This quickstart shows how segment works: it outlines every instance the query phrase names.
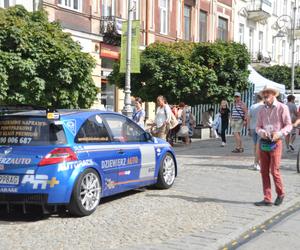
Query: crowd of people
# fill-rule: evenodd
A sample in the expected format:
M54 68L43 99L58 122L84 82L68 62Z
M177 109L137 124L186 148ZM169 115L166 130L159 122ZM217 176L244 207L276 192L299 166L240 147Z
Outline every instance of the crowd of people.
M300 108L298 111L295 101L295 96L289 94L286 105L279 100L279 91L271 86L266 86L263 90L256 95L256 101L248 110L247 105L241 100L241 93L235 91L234 100L231 110L227 101L222 100L219 108L216 113L212 107L202 114L202 120L201 124L202 128L209 128L214 132L216 137L221 137L221 146L225 148L227 131L230 126L234 137L235 146L232 153L244 153L242 137L242 129L248 128L248 135L252 137L254 159L253 170L260 170L262 177L264 199L254 204L258 206L268 206L273 204L271 198L271 191L270 174L272 175L275 185L277 196L274 205L280 205L284 199L285 193L280 172L280 163L282 154L283 142L284 139L287 152L292 152L295 150L294 143L296 136L296 129L300 124ZM158 96L156 102L157 106L155 118L152 124L150 124L150 131L155 136L166 140L173 144L179 137L186 144L190 144L194 129L196 125L195 118L191 111L191 107L182 102L177 105L169 105L164 96ZM135 98L135 109L132 119L143 128L145 124L145 112L142 107L142 100L139 98Z

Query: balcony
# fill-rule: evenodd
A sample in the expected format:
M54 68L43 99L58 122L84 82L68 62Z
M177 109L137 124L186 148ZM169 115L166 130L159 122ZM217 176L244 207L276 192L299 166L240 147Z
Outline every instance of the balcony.
M100 20L100 34L104 35L103 36L103 42L108 44L116 46L120 46L121 44L122 24L124 20L124 19L119 18L114 16L102 16Z
M272 13L272 2L268 0L251 0L251 2L247 7L247 9L248 19L253 21L258 22L264 21L270 17Z

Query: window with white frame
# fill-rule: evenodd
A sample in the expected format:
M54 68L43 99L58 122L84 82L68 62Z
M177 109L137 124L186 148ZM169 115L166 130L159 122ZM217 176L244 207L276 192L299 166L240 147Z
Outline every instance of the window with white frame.
M286 15L287 13L287 0L284 0L283 4L282 8L283 6L283 14Z
M282 42L282 49L281 53L282 57L282 64L285 64L286 62L286 42L284 39Z
M82 0L58 0L58 4L63 7L66 8L78 11L82 11Z
M103 16L114 16L115 14L115 0L102 0L102 7L101 5L102 13L101 11L102 15Z
M253 28L250 28L249 31L249 43L248 45L249 51L251 55L252 57L253 55L253 40L254 42L253 38L254 36L254 32Z
M179 0L177 2L177 33L180 37L181 36L182 30L182 2L183 1Z
M207 12L200 10L199 17L199 41L202 42L206 42L207 40L207 23L208 23L207 21L208 17Z
M163 34L168 34L168 20L169 16L168 9L169 1L167 0L160 0L160 18L160 32Z
M261 30L259 33L259 42L258 40L259 44L258 42L259 47L258 45L259 49L259 52L263 52L263 33Z
M187 5L184 5L184 39L186 40L190 40L191 38L191 7Z
M276 15L277 15L277 1L279 0L273 0L273 14Z
M218 19L218 39L223 41L227 41L228 39L228 20L226 18L220 17Z
M276 61L276 45L277 45L276 41L276 37L273 37L272 40L272 60L275 61Z
M296 51L295 64L299 65L299 54L300 46L298 45L297 44Z
M245 27L243 23L242 25L240 22L239 27L239 41L242 45L244 42L244 32L245 28L243 27Z
M155 6L155 2L154 0L150 0L150 28L153 29L154 27L154 14Z
M133 12L132 16L133 20L138 20L140 19L139 14L140 13L139 8L140 7L139 0L132 0Z
M3 8L7 8L15 5L16 4L16 0L0 0L0 7Z

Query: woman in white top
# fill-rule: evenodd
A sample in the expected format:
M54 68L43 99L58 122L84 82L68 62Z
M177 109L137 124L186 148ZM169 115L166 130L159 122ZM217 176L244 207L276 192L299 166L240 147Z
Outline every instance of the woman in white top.
M156 113L155 122L157 128L157 132L156 136L162 139L167 139L168 129L168 125L171 119L171 112L172 112L169 106L166 102L165 98L162 96L158 96L157 99L157 105L158 105Z

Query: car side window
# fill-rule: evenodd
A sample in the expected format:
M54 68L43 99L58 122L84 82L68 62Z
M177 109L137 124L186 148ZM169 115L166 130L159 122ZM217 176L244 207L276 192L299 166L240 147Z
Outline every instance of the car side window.
M109 142L110 140L109 134L103 122L101 117L99 115L95 115L86 120L79 130L75 140L76 143L92 143Z
M126 142L144 142L148 140L146 140L145 131L134 123L134 122L124 116L111 114L104 114L103 117L107 123L111 131L113 139L113 141Z

